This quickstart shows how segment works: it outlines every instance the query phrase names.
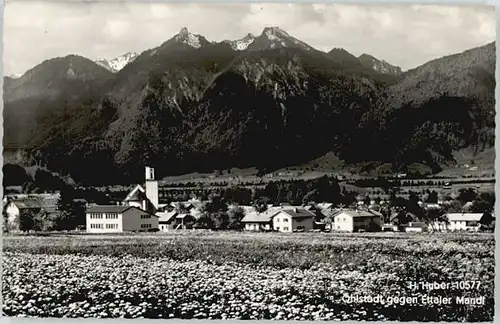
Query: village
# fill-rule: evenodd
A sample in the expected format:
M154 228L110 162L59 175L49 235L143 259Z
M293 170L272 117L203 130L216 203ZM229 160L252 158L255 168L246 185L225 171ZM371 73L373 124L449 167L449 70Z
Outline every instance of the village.
M160 203L158 181L155 177L154 168L145 167L145 183L137 185L123 199L112 204L103 205L76 200L69 203L80 203L84 220L66 228L81 232L96 233L143 232L162 232L204 229L215 229L238 230L258 232L283 232L287 233L300 232L404 232L411 233L434 232L467 232L492 231L494 227L494 214L491 206L480 207L486 202L465 201L457 207L457 200L452 200L416 201L415 208L407 208L379 198L359 197L350 205L337 204L325 201L319 202L307 202L299 205L286 203L274 204L262 202L249 205L226 202L217 197L206 200L193 197L184 201L174 201L167 203ZM60 193L46 193L44 194L9 194L4 197L4 232L27 232L48 231L42 226L36 226L36 218L58 213L61 203Z

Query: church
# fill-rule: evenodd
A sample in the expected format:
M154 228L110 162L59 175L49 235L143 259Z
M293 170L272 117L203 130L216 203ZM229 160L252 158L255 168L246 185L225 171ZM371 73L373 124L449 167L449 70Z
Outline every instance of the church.
M159 216L156 214L160 207L158 195L158 181L155 179L154 168L146 166L145 171L145 182L144 186L138 184L125 198L121 204L113 205L100 205L88 206L86 212L86 224L87 232L96 233L108 233L128 231L151 231L158 230L159 222Z

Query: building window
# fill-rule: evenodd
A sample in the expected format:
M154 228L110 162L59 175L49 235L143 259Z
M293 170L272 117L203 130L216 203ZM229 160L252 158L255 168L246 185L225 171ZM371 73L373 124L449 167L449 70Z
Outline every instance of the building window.
M141 215L141 219L149 219L152 217L148 214L144 214L146 215Z
M145 228L150 228L153 226L150 224L141 224L141 228L147 229Z
M288 231L288 227L284 227L284 231Z
M289 219L285 218L284 217L283 222L288 222L288 220Z
M279 222L281 220L278 218L276 218L276 222Z

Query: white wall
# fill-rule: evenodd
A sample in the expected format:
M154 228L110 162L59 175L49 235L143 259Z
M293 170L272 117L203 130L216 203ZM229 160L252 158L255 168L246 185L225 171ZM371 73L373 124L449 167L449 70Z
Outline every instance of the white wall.
M245 230L249 231L253 231L270 230L271 228L271 227L269 223L246 223L245 226Z
M273 217L272 221L273 225L273 229L280 232L291 232L293 231L293 227L292 218L291 216L283 212L280 212L274 216Z
M334 228L332 228L336 231L347 231L352 232L353 230L353 217L344 213L342 213L334 217Z
M478 230L478 226L467 226L467 222L465 221L450 221L449 224L449 230L452 231L459 231L472 230L476 231Z
M18 207L13 203L9 203L5 210L7 217L7 222L6 226L8 231L15 231L19 229L20 211Z
M423 228L419 227L406 227L405 230L407 232L414 232L419 233L423 232Z
M145 189L147 198L148 198L156 209L158 208L159 201L158 194L158 181L156 181L146 180L146 187Z
M119 213L117 214L117 218L107 218L107 214L103 213L86 213L86 226L87 232L92 233L108 233L123 232L123 222L122 224L123 215ZM102 228L94 228L91 224L102 224ZM91 214L97 214L101 218L95 219L91 218ZM115 228L108 228L106 224L116 224Z
M167 232L175 228L174 227L174 226L170 224L159 224L158 226L159 230L163 232Z

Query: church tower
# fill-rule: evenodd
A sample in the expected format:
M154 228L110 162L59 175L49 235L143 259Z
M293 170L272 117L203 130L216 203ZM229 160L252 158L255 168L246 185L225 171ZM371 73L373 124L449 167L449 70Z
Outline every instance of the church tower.
M146 196L153 205L155 209L158 209L159 200L158 197L158 182L159 181L155 180L154 168L153 168L146 166L145 171L145 186Z

